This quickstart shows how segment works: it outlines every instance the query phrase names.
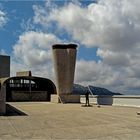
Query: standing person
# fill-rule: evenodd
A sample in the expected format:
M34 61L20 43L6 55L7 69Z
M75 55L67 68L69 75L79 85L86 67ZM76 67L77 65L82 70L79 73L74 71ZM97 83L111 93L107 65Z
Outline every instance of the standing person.
M89 91L87 91L85 95L86 100L86 104L84 105L89 106Z

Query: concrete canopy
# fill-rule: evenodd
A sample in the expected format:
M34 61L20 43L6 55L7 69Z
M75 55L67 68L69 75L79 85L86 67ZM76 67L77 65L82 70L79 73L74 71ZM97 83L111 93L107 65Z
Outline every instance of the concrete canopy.
M0 79L1 87L4 86L6 87L6 100L9 101L13 101L10 99L12 96L12 92L15 91L13 92L18 92L20 95L22 91L22 94L26 92L26 94L29 93L36 94L40 95L46 92L48 97L47 98L47 99L45 100L50 101L50 96L51 94L55 94L56 92L56 88L53 82L50 80L46 78L30 76L17 76L19 77L15 76L17 77L4 78Z

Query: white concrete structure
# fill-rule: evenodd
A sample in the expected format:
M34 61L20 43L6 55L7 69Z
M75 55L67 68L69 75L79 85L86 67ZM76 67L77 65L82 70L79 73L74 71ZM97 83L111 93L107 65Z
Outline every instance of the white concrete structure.
M114 96L90 96L90 103L93 104L91 103L102 105L106 105L121 106L125 106L136 107L140 107L140 95L128 95L130 96L126 95L116 95ZM85 96L81 96L81 103L85 103Z
M76 57L76 52L77 45L75 44L56 44L52 46L53 50L54 62L54 66L55 70L56 80L57 94L60 101L61 102L73 102L74 98L76 97L77 100L77 98L78 97L70 95L72 94L72 90L74 78L75 67ZM78 98L78 102L80 102L80 95Z

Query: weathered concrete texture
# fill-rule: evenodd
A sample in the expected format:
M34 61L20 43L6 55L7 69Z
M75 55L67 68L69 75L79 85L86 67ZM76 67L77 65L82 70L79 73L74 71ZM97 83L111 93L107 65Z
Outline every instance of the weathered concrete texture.
M59 102L66 103L80 103L80 95L58 95L60 96L56 95L51 95L51 102L54 103L58 103L58 99L61 101Z
M23 115L24 116L9 116L11 117L1 116L0 119L0 139L11 140L19 139L28 140L36 139L37 140L94 140L140 140L140 117L136 113L140 108L123 107L101 106L99 109L97 106L89 107L81 107L81 104L62 104L40 103L36 103L30 102L27 103L23 102L21 103L12 103L13 106L27 114L27 116Z
M80 103L80 95L60 95L59 97L61 98L59 99L63 101L60 102L67 103Z
M9 77L10 77L10 56L8 56L0 55L0 78Z
M51 97L51 103L58 103L58 100L59 96L55 94L52 94Z
M16 76L32 76L32 75L31 71L19 71L21 72L16 72Z
M63 95L67 95L72 93L72 90L74 78L75 67L76 57L76 49L77 45L75 44L57 44L53 45L53 51L54 61L54 65L56 77L56 83L58 96Z
M12 101L47 101L48 95L47 91L34 91L30 92L28 91L12 91Z
M2 86L1 90L0 91L0 115L4 115L6 112L6 93L5 89L6 91L5 86Z

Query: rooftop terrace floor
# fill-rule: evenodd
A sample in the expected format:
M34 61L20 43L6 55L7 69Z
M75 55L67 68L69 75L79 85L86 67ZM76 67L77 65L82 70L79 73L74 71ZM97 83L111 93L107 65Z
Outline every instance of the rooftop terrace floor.
M21 111L21 114L14 113L10 113L9 116L0 116L0 139L12 140L12 139L16 140L25 139L53 140L58 139L71 140L75 139L76 140L86 140L90 139L95 140L140 140L140 116L138 116L136 112L140 111L140 108L133 107L105 106L98 107L93 105L93 107L81 107L81 104L58 104L41 102L35 103L37 102L17 102L13 103L8 103L13 106L17 109Z

